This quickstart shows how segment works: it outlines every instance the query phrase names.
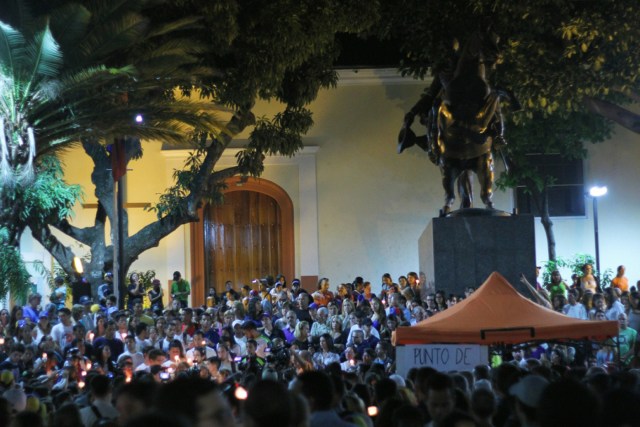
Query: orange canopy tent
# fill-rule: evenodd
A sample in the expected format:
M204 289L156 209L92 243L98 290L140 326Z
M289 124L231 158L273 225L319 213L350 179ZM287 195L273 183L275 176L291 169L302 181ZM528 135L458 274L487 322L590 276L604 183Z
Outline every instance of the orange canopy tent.
M617 336L619 331L618 321L587 321L572 318L543 307L523 297L498 272L493 272L478 290L462 302L411 327L399 327L395 332L394 341L396 345L440 343L441 344L515 344L541 340L580 340L584 339L601 340Z

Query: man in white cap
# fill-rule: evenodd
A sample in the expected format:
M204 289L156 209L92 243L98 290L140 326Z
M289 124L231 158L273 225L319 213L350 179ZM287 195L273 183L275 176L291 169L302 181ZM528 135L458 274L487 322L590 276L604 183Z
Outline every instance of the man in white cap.
M522 427L534 427L539 425L537 413L541 397L545 389L549 383L546 379L538 375L529 375L524 377L510 388L509 393L515 397L515 409L516 415Z

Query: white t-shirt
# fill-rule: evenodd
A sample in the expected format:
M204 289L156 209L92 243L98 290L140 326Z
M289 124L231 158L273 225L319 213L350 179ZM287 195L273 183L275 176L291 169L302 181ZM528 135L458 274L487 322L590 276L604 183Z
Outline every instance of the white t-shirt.
M65 346L70 345L74 337L73 334L73 325L65 326L61 323L59 323L52 327L51 336L56 344L57 343L61 351Z

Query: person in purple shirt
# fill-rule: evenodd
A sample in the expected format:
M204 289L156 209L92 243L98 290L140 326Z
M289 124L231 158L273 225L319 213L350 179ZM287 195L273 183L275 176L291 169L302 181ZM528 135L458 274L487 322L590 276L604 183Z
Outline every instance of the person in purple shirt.
M282 331L288 344L292 344L295 339L294 333L295 329L298 319L294 310L289 310L286 315L284 319L286 324L282 327Z
M39 321L39 313L38 306L40 305L42 297L39 293L34 293L28 296L28 304L23 307L23 314L24 318L29 320L33 324L37 324Z

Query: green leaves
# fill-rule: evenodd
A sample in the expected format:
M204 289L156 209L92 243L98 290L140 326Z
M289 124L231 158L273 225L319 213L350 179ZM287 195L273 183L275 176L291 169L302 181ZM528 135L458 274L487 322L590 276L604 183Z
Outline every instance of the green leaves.
M3 299L10 293L16 300L25 300L30 287L30 275L25 266L18 248L9 243L9 233L7 229L0 226L0 298Z
M20 216L23 221L41 225L57 222L72 216L75 203L82 197L82 188L78 185L67 185L63 179L63 171L59 160L51 155L42 158L37 166L36 180L29 188L21 190L22 194L16 194L16 200L20 200L23 206Z

